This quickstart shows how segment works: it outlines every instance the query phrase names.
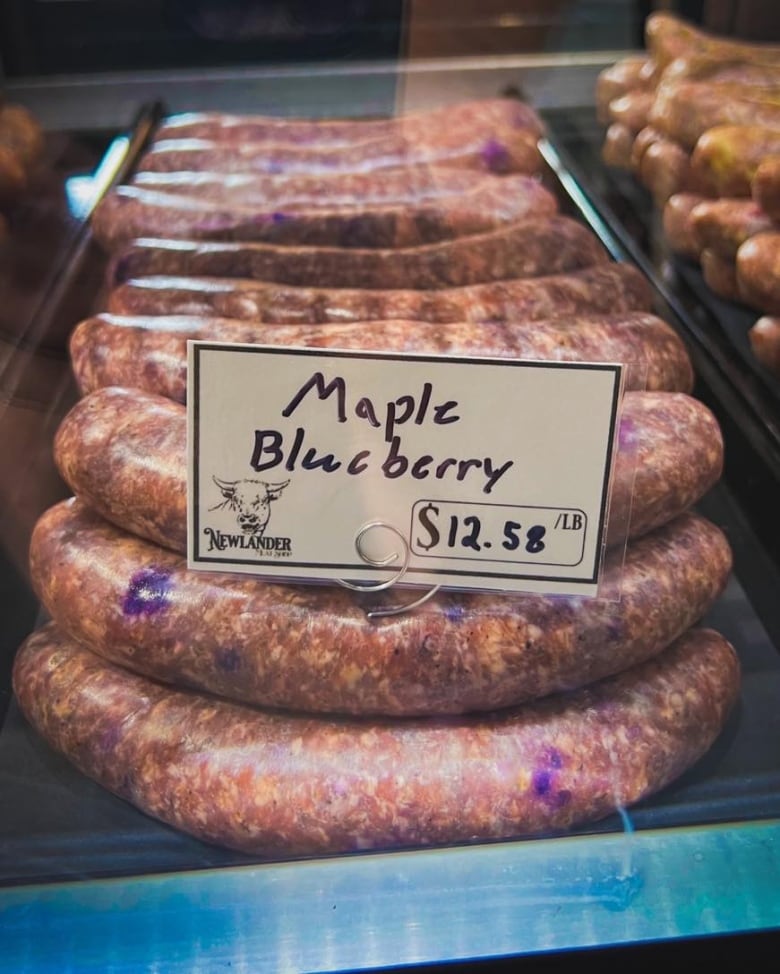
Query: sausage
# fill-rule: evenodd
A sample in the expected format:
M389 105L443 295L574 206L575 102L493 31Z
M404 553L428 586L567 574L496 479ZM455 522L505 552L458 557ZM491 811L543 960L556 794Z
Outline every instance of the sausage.
M677 254L698 261L700 253L700 248L692 227L692 212L705 198L697 194L689 193L678 193L671 196L667 201L663 209L663 228L664 236L670 248Z
M677 58L689 56L696 52L701 52L705 44L705 37L704 33L679 17L667 12L653 12L645 20L644 29L645 43L649 57L662 69Z
M699 250L708 249L723 259L733 262L739 247L748 239L756 234L772 229L772 222L762 210L750 199L722 199L701 201L691 212L691 228Z
M671 13L660 11L650 14L645 21L645 42L650 57L665 69L675 58L697 56L710 58L713 62L734 61L744 61L756 64L780 65L780 47L721 37L706 32Z
M301 286L363 288L432 289L559 273L608 261L607 252L595 234L579 222L564 216L530 218L493 231L417 247L398 249L350 249L334 247L284 247L271 244L230 243L142 238L134 241L118 254L107 276L112 286L131 278L152 275L209 276L241 278Z
M138 237L238 241L259 241L289 245L390 248L416 246L489 230L529 217L552 216L559 206L553 194L538 181L526 176L507 177L506 187L500 187L494 182L483 182L479 190L461 197L453 195L412 206L404 204L362 208L346 207L281 210L272 205L262 208L229 204L225 206L199 199L126 186L116 188L96 206L92 219L93 234L103 247L111 252Z
M766 158L780 155L780 130L754 125L720 125L705 131L697 142L691 156L691 171L704 191L709 195L720 197L750 197L752 180L761 161Z
M764 159L757 168L752 181L751 188L752 197L759 207L774 221L780 222L780 155L770 159Z
M755 125L780 129L780 87L747 86L701 82L676 83L659 85L648 117L649 123L691 152L698 140L708 129L723 125Z
M291 118L267 115L235 115L212 112L183 113L166 118L155 133L155 141L186 138L207 139L231 143L268 142L277 145L307 146L349 146L371 139L402 135L407 140L432 139L457 129L489 137L498 128L510 127L541 135L544 129L541 119L529 105L513 98L466 100L428 110L402 114L396 117L375 119L357 118Z
M765 367L780 376L780 318L765 316L755 322L748 332L748 337L752 351L758 361Z
M736 267L738 288L743 301L751 307L767 315L780 315L780 231L759 233L749 238L739 249L736 256Z
M635 173L640 174L642 158L648 147L655 142L662 141L666 137L660 131L648 125L641 129L635 136L633 142L631 151L630 166Z
M595 99L598 119L602 124L609 121L609 107L611 102L630 92L647 88L648 82L645 74L649 59L644 54L625 56L599 73L596 84Z
M609 104L608 113L610 120L614 123L623 125L635 134L647 125L649 112L655 97L653 91L635 90L627 93L614 100Z
M24 192L28 183L28 176L24 166L18 156L10 147L0 144L0 202L15 199Z
M439 592L414 612L370 621L360 605L363 597L338 586L283 585L235 574L187 571L185 558L119 530L75 498L51 507L36 523L29 550L32 585L52 619L68 634L94 652L146 676L256 704L320 712L403 715L447 714L500 708L587 684L657 654L704 614L721 592L731 568L731 550L722 532L714 524L689 513L629 544L624 562L622 548L606 556L600 598ZM397 605L398 593L376 593L370 597L374 607Z
M716 59L706 54L694 54L677 58L665 67L658 83L672 83L684 81L704 81L714 84L732 84L768 87L777 86L780 82L780 64L769 64L752 63L741 58L727 59Z
M507 712L481 717L404 720L331 719L268 712L165 687L112 666L47 625L29 637L15 657L13 689L23 713L44 739L86 775L150 815L203 840L254 855L291 856L517 837L568 829L599 818L656 793L693 764L714 744L739 696L740 670L736 652L722 636L707 628L690 631L660 657L596 685Z
M301 288L236 279L158 276L131 279L108 293L107 311L121 315L209 315L270 323L317 323L399 319L442 322L506 320L523 321L570 314L613 313L631 310L650 310L653 296L648 282L632 264L610 263L564 274L488 283L433 291Z
M535 321L531 326L509 322L426 324L396 320L345 324L266 326L230 319L179 316L129 317L102 314L80 322L70 336L70 358L78 386L83 393L108 385L134 386L184 403L186 394L186 344L188 340L228 341L250 344L291 345L571 361L605 361L626 363L625 388L690 392L693 385L693 371L685 346L675 331L659 317L638 311L619 315L584 316Z
M686 191L690 185L690 154L680 145L670 138L659 138L649 143L641 155L638 172L640 181L651 192L655 204L661 209L674 194Z
M703 249L700 256L700 261L703 279L712 292L722 299L734 302L740 302L741 298L737 281L735 260L724 256L714 250Z
M131 184L138 189L186 196L216 205L240 205L276 211L347 208L356 209L394 205L413 205L453 196L466 199L472 194L484 194L487 188L505 198L528 182L527 177L504 177L470 170L432 166L390 168L378 173L350 173L302 174L293 176L246 173L180 172L139 172L132 177Z
M0 107L0 145L10 149L17 157L25 170L31 169L42 155L44 147L44 135L41 127L34 115L21 105L9 104Z
M517 173L533 174L542 172L543 162L538 146L538 135L531 130L505 125L492 128L490 134L460 127L407 138L403 132L369 139L348 145L311 146L264 142L229 142L211 139L177 138L154 142L138 163L138 171L207 171L228 173L243 172L274 174L291 174L345 172L377 172L391 167L440 165L498 174Z
M127 388L107 387L91 393L75 404L60 424L55 437L54 456L61 475L72 491L108 520L127 531L184 554L187 543L187 427L185 406L153 394ZM632 392L625 394L620 419L607 540L612 545L629 536L636 537L667 522L696 503L721 476L724 449L719 428L708 408L685 394Z
M634 140L634 132L625 125L613 122L607 129L602 150L602 158L606 165L627 170L631 168L631 158Z

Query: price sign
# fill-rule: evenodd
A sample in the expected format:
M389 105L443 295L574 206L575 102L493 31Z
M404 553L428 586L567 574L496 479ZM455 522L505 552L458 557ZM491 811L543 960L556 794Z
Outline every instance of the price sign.
M620 365L531 362L191 342L189 349L189 564L193 569L237 571L304 581L343 580L361 584L388 580L403 562L403 582L477 589L596 594L621 378Z
M583 558L588 521L583 510L459 503L425 500L415 504L412 516L412 551L421 556L439 557L443 555L455 559L470 559L478 553L484 561L496 561L510 564L576 566Z

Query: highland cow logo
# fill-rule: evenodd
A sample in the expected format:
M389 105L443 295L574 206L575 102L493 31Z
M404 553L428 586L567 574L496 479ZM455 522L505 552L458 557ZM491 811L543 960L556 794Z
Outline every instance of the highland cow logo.
M223 501L210 510L228 509L235 513L239 528L246 534L258 537L263 535L270 519L270 503L279 498L284 488L289 484L289 480L281 483L271 484L263 481L247 479L234 481L225 481L212 477L223 496Z
M251 549L290 555L290 539L286 537L265 537L271 513L271 503L278 499L289 482L273 483L250 479L227 481L212 477L222 495L222 501L209 509L213 511L222 510L233 514L241 534L228 533L208 527L204 529L209 539L209 550L224 550L228 548Z

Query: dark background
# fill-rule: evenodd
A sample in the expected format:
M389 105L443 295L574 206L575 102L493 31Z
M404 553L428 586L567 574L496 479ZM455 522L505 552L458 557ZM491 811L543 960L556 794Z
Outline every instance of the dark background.
M643 18L653 9L670 9L721 34L755 40L780 40L780 17L777 0L30 0L28 0L4 0L0 5L0 74L11 77L277 63L316 60L369 60L379 58L537 53L547 51L626 49L641 46Z

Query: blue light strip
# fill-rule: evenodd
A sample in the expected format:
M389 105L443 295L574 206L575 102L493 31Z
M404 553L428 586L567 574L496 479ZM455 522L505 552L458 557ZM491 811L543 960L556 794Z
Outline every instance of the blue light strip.
M106 972L150 970L190 974L228 967L235 972L325 971L505 956L780 928L780 821L773 821L496 844L467 848L368 855L158 876L0 890L0 941L4 971Z

